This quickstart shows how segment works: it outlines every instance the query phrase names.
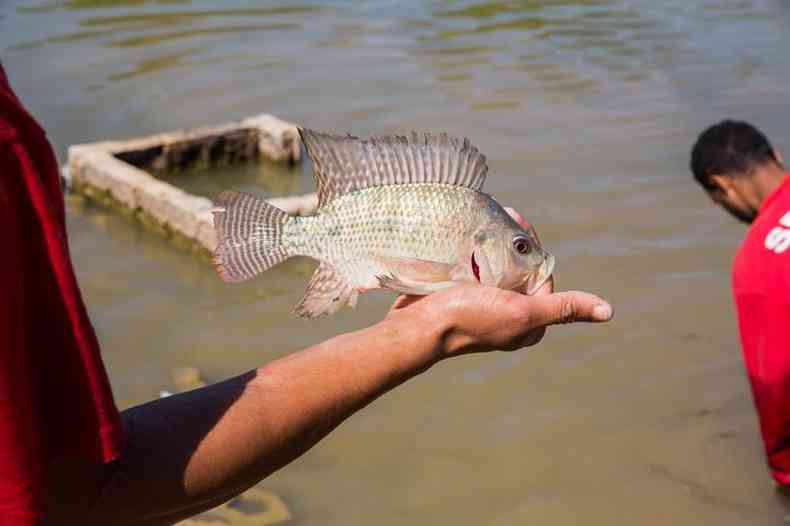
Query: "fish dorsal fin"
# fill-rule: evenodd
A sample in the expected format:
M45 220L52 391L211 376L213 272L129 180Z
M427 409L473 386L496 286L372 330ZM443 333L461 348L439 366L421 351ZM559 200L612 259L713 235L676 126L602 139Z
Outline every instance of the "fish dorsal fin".
M318 189L319 208L340 195L371 187L416 183L440 183L466 187L476 190L482 189L487 173L486 157L466 138L462 139L451 137L444 133L436 135L412 133L410 137L396 135L375 137L363 139L349 135L344 136L325 133L299 128L300 134L312 163Z

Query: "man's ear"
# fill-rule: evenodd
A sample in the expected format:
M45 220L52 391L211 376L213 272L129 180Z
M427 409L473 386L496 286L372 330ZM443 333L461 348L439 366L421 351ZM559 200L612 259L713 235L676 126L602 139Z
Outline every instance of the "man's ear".
M784 165L784 160L782 155L780 151L775 148L774 147L773 152L774 156L780 165Z

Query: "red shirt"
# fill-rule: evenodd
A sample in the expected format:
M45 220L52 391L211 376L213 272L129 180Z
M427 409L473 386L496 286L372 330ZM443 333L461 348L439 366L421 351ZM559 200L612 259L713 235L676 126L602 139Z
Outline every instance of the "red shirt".
M779 484L790 484L790 175L763 203L756 219L753 223L735 258L733 273L733 287L738 316L743 356L751 384L768 462L774 478Z
M70 261L65 229L64 204L57 161L43 131L29 115L12 92L0 65L0 417L0 526L27 526L40 524L46 504L46 480L48 463L58 457L80 455L98 462L106 462L119 457L123 435L119 417L100 356L98 343L85 309Z

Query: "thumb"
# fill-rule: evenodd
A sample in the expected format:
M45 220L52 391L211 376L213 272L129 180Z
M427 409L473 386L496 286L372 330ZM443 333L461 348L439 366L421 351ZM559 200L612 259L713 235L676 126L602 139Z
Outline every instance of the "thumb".
M568 291L540 296L532 296L530 303L530 320L539 327L543 326L581 321L586 322L607 322L613 317L613 310L610 304L596 295L579 291Z

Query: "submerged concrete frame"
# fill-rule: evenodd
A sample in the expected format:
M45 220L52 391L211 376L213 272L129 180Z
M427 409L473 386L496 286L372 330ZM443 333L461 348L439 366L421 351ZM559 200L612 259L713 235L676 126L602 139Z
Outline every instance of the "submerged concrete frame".
M217 242L210 211L216 206L210 199L192 194L154 176L154 172L176 172L196 166L206 167L239 163L262 157L275 161L296 164L302 160L301 143L296 126L266 113L240 121L217 126L170 132L122 141L108 141L70 146L68 153L68 175L74 190L102 203L118 207L132 214L142 222L150 224L167 237L183 241L197 252L207 254L215 249ZM315 193L270 199L271 203L291 214L306 215L315 210L317 203Z

